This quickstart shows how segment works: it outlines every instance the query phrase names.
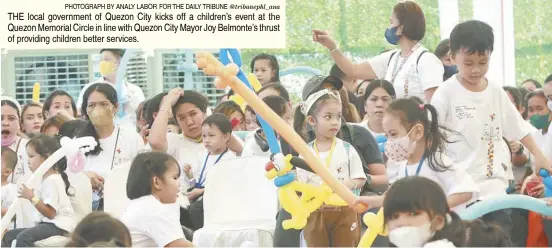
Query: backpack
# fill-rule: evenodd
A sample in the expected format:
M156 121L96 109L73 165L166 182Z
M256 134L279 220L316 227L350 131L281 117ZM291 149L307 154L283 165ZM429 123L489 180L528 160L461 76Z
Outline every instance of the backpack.
M424 53L428 52L428 50L425 50L421 52L416 62L416 71L418 74L418 65L419 61ZM394 51L391 55L389 59L387 67L388 65L388 68L393 57L398 51Z

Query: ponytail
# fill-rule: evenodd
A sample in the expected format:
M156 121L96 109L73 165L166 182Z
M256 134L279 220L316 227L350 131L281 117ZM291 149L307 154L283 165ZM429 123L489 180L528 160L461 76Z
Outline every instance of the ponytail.
M426 139L426 150L425 154L428 160L428 164L431 169L435 171L440 172L448 170L448 167L442 164L442 159L436 157L437 153L444 150L444 143L448 142L438 123L438 114L436 109L433 105L429 104L424 104L422 108L426 110L430 113L431 117L429 121L429 128L424 128L424 134L427 138Z
M450 211L445 218L445 224L443 228L435 233L435 235L429 241L436 241L445 239L453 243L457 247L465 247L466 239L466 228L463 221L462 221L457 213Z
M307 141L307 137L304 131L304 128L306 124L305 121L306 121L306 117L301 111L301 106L297 106L294 113L294 120L293 124L295 132L300 135L303 139L303 140Z

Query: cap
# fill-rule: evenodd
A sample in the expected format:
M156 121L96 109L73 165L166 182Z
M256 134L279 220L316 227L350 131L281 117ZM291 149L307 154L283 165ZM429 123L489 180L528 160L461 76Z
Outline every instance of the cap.
M328 83L332 85L338 90L340 90L343 86L343 82L338 78L334 76L330 76L316 75L309 79L304 86L302 94L302 98L304 102L308 97L308 96L317 91L321 90L321 87L323 83Z

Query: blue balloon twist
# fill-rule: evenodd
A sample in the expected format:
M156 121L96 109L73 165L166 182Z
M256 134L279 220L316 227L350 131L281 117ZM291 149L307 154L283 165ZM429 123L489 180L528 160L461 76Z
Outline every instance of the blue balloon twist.
M467 208L459 213L460 218L464 220L473 220L481 217L484 215L498 210L514 208L529 210L546 216L552 216L552 206L548 206L544 201L528 196L524 195L506 195L501 197L493 198L479 202Z

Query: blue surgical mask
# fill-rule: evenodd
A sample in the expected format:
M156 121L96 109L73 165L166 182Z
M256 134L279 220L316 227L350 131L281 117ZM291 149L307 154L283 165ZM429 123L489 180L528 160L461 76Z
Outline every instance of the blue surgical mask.
M397 45L400 37L401 36L397 35L396 34L398 27L397 25L397 27L387 28L385 32L385 37L386 39L390 44Z

